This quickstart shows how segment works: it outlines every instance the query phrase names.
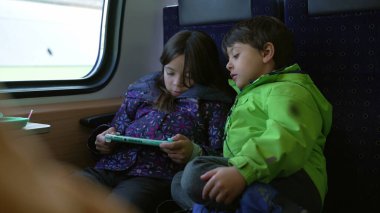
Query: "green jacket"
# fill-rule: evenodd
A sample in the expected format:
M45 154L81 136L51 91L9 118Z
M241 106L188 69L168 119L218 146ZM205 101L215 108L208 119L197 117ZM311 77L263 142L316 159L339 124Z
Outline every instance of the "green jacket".
M332 124L332 106L324 97L307 74L302 74L297 63L282 70L269 73L264 75L245 87L240 91L232 81L230 82L238 93L225 127L226 137L224 144L224 156L229 158L229 164L235 166L244 177L248 185L256 181L268 183L277 177L286 177L303 168L310 177L319 191L323 202L327 189L327 179L325 159L323 153L324 145Z

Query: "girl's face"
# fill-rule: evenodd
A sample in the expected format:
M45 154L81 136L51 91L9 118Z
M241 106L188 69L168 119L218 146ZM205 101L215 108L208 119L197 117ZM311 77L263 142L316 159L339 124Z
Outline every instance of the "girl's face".
M189 75L187 77L184 71L184 55L182 54L173 59L173 60L164 66L164 81L166 89L170 92L170 94L174 96L178 96L180 95L187 90L194 84L193 80L189 79ZM186 82L186 85L184 85L184 82Z
M227 48L227 52L229 60L226 67L230 72L230 76L235 82L238 88L241 89L243 88L267 72L263 58L264 57L261 51L252 47L248 44L239 43L235 43L230 47Z

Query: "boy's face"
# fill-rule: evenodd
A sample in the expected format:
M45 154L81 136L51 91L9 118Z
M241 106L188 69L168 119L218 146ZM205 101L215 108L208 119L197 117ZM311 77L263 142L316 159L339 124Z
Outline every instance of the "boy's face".
M254 81L262 75L269 72L268 69L264 52L252 47L248 44L238 43L234 43L231 47L227 47L227 52L229 60L226 67L230 72L230 76L235 82L238 88L242 89L253 81Z
M186 75L184 71L184 55L179 55L179 56L175 58L167 64L164 67L164 81L166 89L170 92L170 94L174 96L178 96L180 95L191 87L194 83L188 76L184 76ZM183 84L185 79L187 86Z

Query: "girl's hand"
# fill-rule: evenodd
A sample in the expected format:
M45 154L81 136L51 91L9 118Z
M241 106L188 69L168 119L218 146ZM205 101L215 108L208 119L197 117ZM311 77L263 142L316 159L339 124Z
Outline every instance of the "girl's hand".
M242 194L246 186L246 183L244 178L238 171L235 167L232 166L228 167L219 167L209 171L202 175L201 179L207 182L203 189L202 193L203 199L207 200L210 199L215 201L219 203L229 204L233 202L241 194Z
M96 150L98 150L100 154L108 154L112 153L113 149L115 145L115 143L113 142L105 142L105 135L108 134L115 134L116 132L114 127L111 127L102 133L97 135L95 143Z
M172 137L173 142L161 143L160 146L161 149L168 154L169 157L175 162L179 164L186 164L189 160L192 154L193 149L193 145L192 141L185 136L180 134L176 134L176 135Z

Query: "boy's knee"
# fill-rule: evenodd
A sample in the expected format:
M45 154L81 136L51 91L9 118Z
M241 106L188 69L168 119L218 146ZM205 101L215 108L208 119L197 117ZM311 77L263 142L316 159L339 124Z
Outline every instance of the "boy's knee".
M181 185L182 189L186 192L191 199L196 202L201 202L202 198L202 191L205 184L205 182L199 177L205 172L201 169L200 165L205 162L204 161L201 156L193 160L187 164L183 172L181 180Z
M202 192L203 188L206 182L200 179L201 175L215 168L222 166L226 166L229 164L225 158L212 156L201 156L194 159L187 164L183 172L181 180L181 187L189 196L194 202L202 203Z
M173 178L171 184L171 193L172 197L176 197L178 192L183 189L181 189L181 184L182 172L178 172Z
M181 186L185 188L190 187L191 187L193 181L197 179L199 179L200 175L201 175L197 168L197 161L196 159L194 160L189 162L186 166L182 174L181 182Z

